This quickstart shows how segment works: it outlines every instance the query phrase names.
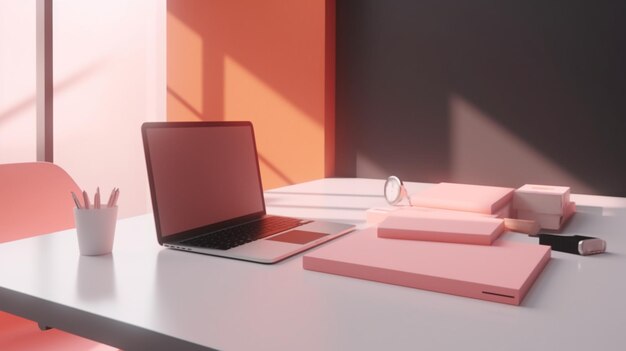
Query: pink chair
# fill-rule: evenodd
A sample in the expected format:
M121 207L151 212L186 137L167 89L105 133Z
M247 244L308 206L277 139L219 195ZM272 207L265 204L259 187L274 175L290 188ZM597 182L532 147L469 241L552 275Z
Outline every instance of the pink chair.
M41 162L28 163L0 164L0 243L57 231L74 227L73 213L72 209L74 205L70 194L71 190L78 194L79 188L72 178L61 168L51 163ZM54 329L41 332L37 323L0 311L0 351L24 350L69 351L75 350L92 351L116 350L115 348Z

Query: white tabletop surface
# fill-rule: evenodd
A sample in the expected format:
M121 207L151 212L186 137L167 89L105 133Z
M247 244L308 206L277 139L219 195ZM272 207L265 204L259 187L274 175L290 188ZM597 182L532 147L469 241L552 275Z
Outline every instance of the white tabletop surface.
M426 350L623 350L626 346L626 198L571 195L578 206L578 212L566 227L565 233L595 236L608 240L608 253L585 257L556 252L520 307L302 270L302 253L272 266L164 249L157 244L152 215L146 215L118 221L113 255L98 257L80 257L74 229L0 245L0 308L79 334L131 350L150 345L151 349L191 349L204 347L226 350L377 350L385 349ZM367 179L325 179L267 191L266 202L269 213L308 218L332 220L364 225L366 208L386 205L382 193L383 181ZM517 234L506 234L504 240L537 242L536 239ZM428 184L408 183L409 193L417 192Z

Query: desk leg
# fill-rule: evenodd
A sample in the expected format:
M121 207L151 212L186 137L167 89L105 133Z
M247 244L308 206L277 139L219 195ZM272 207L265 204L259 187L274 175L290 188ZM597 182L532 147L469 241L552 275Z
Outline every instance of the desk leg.
M38 326L41 331L44 331L52 329L52 328L41 323L38 323Z

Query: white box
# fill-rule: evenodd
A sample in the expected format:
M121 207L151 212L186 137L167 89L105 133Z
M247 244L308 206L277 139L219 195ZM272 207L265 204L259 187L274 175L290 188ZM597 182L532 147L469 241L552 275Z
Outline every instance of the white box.
M527 184L514 191L513 200L513 209L518 211L518 217L520 210L534 212L539 214L554 215L562 216L565 212L566 207L570 202L570 188L562 186L552 186Z
M537 222L541 228L545 229L554 230L560 230L563 225L576 212L576 207L574 202L569 202L565 209L563 214L553 214L539 213L527 210L517 210L517 218L524 220L532 220Z

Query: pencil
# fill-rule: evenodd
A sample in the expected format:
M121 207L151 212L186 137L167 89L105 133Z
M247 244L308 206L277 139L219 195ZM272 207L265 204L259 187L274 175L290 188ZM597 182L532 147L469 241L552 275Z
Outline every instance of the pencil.
M113 201L115 194L115 193L117 189L118 188L114 187L111 192L109 199L107 203L107 207L112 207L113 205Z
M97 189L97 190L94 196L94 208L96 209L100 209L101 206L100 201L100 190L98 186Z
M90 201L88 195L86 191L83 191L84 207L86 209L90 209Z
M74 202L75 202L76 208L81 209L81 205L79 200L75 193L72 190L71 194Z

